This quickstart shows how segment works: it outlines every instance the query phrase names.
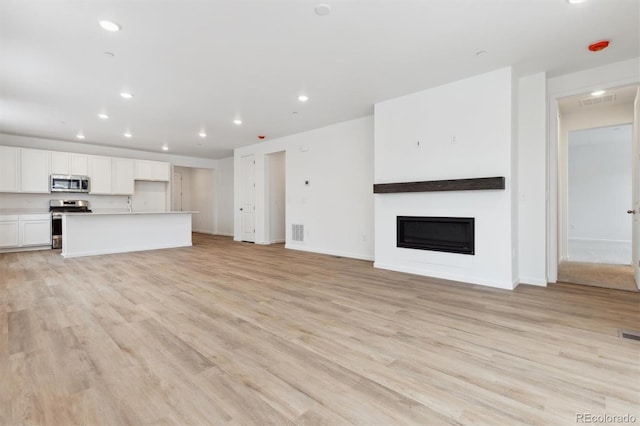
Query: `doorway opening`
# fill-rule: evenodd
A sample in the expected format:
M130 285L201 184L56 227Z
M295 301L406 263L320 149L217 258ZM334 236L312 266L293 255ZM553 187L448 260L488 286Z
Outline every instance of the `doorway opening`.
M213 234L215 230L214 223L214 170L210 169L185 167L174 166L173 170L172 189L172 211L193 211L198 213L192 213L192 228L193 232Z
M634 86L609 90L598 96L584 94L558 100L559 117L558 122L558 281L594 286L634 291L638 291L634 276L634 262L638 262L634 247L638 238L632 205L637 202L637 138L635 110L638 87Z
M286 239L286 155L285 150L265 156L265 174L268 184L265 203L268 207L265 220L267 227L266 241L270 244L284 243Z

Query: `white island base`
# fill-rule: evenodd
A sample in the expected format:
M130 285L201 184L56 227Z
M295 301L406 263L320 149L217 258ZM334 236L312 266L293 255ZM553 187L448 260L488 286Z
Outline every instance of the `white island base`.
M80 213L62 214L62 255L66 258L167 248L192 246L192 229L191 212L153 212L149 213L137 212L125 213Z

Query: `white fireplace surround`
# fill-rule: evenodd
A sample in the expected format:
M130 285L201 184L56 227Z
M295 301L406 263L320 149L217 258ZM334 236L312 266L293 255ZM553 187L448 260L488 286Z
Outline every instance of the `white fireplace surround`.
M513 79L511 67L377 104L375 110L375 183L428 181L478 176L505 176L506 190L492 190L375 194L375 267L513 290L516 284L514 266L517 262L517 251L513 250L512 211L512 160L513 110ZM396 216L475 217L475 256L396 247Z

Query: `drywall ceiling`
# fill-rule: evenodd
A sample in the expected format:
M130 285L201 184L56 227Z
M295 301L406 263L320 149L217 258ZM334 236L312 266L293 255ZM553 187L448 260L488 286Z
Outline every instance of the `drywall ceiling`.
M0 0L0 132L73 141L79 131L86 136L82 143L156 151L166 143L170 153L209 158L231 156L233 148L259 142L258 135L271 139L371 114L374 103L512 64L519 74L544 71L556 75L636 57L640 51L639 32L640 0L587 0L574 6L563 0L414 0L330 1L331 13L321 17L313 12L318 3L302 0L194 0L64 1ZM597 54L587 51L587 44L604 38L612 40L611 48ZM123 26L120 32L107 32L97 24L100 19L110 19ZM118 93L129 90L136 97L124 101ZM310 97L305 104L296 99L301 93ZM106 121L96 117L101 111L111 116ZM128 139L122 136L127 130L133 135ZM232 124L239 117L243 125ZM204 129L207 138L197 136Z
M628 85L630 86L614 87L613 88L605 87L599 89L604 93L598 94L585 93L558 99L558 106L559 112L563 115L573 114L595 109L607 108L613 106L623 105L627 107L632 111L634 102L638 89L638 85Z

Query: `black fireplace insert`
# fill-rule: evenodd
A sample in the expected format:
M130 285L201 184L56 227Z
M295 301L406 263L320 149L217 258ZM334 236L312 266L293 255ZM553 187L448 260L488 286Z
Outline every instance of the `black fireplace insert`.
M474 218L446 217L427 217L397 216L397 247L474 255L475 251L474 244Z

